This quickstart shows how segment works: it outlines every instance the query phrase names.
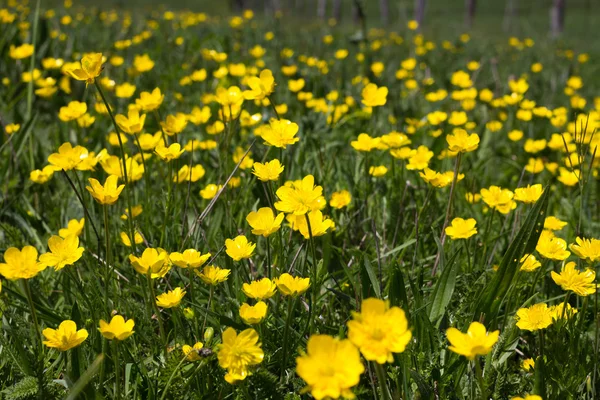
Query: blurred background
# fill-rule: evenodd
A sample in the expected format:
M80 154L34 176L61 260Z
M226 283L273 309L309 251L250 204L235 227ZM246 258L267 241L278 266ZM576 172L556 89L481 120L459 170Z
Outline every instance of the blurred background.
M130 10L137 8L157 8L162 2L162 7L173 9L187 9L212 15L231 15L245 9L252 9L258 15L273 15L279 11L287 18L304 23L316 23L334 19L341 24L360 24L363 18L369 27L404 27L409 20L418 20L421 30L440 33L460 30L478 32L491 36L507 35L539 37L543 35L558 37L563 34L575 39L586 40L595 33L594 23L600 13L600 2L596 0L168 0L105 0L101 2L90 0L79 0L74 3L86 3L101 8L116 7ZM49 5L60 5L61 1L47 0Z

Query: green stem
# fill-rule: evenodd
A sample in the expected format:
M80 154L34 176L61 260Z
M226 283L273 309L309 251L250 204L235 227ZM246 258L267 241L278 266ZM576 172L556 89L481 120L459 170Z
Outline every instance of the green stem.
M207 309L205 313L203 322L202 327L201 333L204 334L205 327L207 319L208 314L210 310L212 298L214 293L214 286L212 285L210 285L208 302L207 303Z
M119 355L118 340L113 340L113 355L115 374L115 399L119 400L121 398L120 387L120 374Z
M475 373L477 381L480 391L482 400L486 400L487 398L486 390L483 378L483 372L480 364L480 360L476 359L474 360L475 368Z
M151 276L149 271L147 276L151 299L150 299L152 304L155 311L159 326L159 331L161 339L163 346L163 350L166 359L167 353L167 343L163 323L158 306L156 303L156 296L153 282Z
M176 373L180 371L182 365L185 361L186 359L185 355L171 374L168 380L162 395L161 400L165 399L171 384L174 378Z
M30 309L34 326L35 334L38 337L41 350L43 353L43 341L42 337L40 333L39 325L35 308L32 296L30 286L27 279L23 279L23 286L27 299Z
M386 374L384 369L384 365L374 362L373 364L378 380L381 391L381 400L391 400L391 396L387 384Z
M100 85L97 81L93 81L99 93L108 112L116 132L121 152L121 158L123 170L123 178L125 185L126 200L128 208L129 218L127 218L132 248L134 255L136 252L136 248L133 224L133 217L131 198L131 188L128 181L128 176L126 162L126 155L121 137L121 131L116 121L110 106L105 97Z
M108 212L108 206L104 204L103 209L104 218L105 240L105 249L106 253L105 262L105 294L104 301L108 317L110 315L109 297L110 287L110 263L111 259L110 238L110 234Z
M289 331L291 323L294 305L295 303L295 298L291 297L288 300L286 324L284 330L282 360L280 377L280 381L283 382L284 377L285 373L285 368L287 363L288 351L288 343Z
M316 307L317 296L319 289L317 282L318 277L317 264L316 252L315 248L314 239L312 232L310 221L308 214L305 214L309 236L311 250L311 254L313 259L312 272L312 283L311 293L312 303L312 307ZM312 334L314 330L314 316L310 322L310 328L309 332Z
M162 229L161 235L159 243L159 247L162 247L163 245L169 215L171 198L172 186L172 162L168 162L168 175L167 179L168 181L168 189L166 203L165 212Z
M267 254L267 275L270 280L272 278L271 269L271 254L269 236L265 237L266 242Z

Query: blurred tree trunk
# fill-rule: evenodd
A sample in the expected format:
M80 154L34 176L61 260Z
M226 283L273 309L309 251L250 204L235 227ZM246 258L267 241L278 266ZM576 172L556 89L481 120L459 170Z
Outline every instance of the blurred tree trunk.
M427 0L415 0L414 16L414 20L418 21L419 26L419 30L420 29L423 23L425 13L426 1Z
M333 3L333 17L337 22L341 21L342 15L342 0L334 0Z
M327 0L318 0L317 7L317 17L320 19L325 19L326 13L327 4Z
M515 0L507 0L505 10L503 24L503 30L506 32L510 31L513 22L516 16L516 13Z
M566 0L553 0L553 5L550 11L551 27L552 36L555 37L559 36L564 30L564 25L566 4Z
M381 22L383 26L387 26L389 22L389 1L387 0L379 0L380 8L380 14Z
M467 28L467 29L471 29L472 27L476 11L477 0L465 0L465 24Z

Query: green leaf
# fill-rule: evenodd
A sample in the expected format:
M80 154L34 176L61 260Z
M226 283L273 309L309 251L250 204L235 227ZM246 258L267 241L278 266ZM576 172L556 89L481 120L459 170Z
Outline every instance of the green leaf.
M490 321L495 319L502 303L519 270L519 263L524 254L532 253L536 246L543 228L544 221L550 193L550 185L547 184L542 195L530 210L523 224L502 259L498 269L489 284L485 287L480 295L476 304L473 320L480 320L480 315L485 315L485 320Z
M435 286L432 295L432 300L430 304L429 316L430 322L436 322L444 315L446 308L450 302L456 285L457 266L458 264L454 262L459 251L457 251L446 265L443 265L444 261L439 262L442 273ZM443 251L442 253L441 260L443 260Z
M364 267L371 283L371 285L374 291L377 298L381 298L381 290L379 284L379 282L371 264L366 254L364 257ZM365 282L363 282L364 286Z
M408 297L406 292L406 288L403 275L400 266L396 265L393 269L389 285L388 296L389 296L390 304L394 306L401 306L406 312L408 309Z

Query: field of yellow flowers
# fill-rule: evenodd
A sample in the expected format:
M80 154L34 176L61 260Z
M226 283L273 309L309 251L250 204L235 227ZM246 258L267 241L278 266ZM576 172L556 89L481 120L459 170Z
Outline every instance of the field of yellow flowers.
M600 264L600 96L589 83L597 72L594 57L559 44L512 37L492 45L465 33L451 38L426 37L413 20L397 32L374 29L349 37L331 21L311 30L290 29L282 15L262 20L249 11L226 18L191 12L153 11L131 13L66 4L53 9L11 0L0 9L0 314L0 399L7 399L424 399L600 399L600 314L595 270Z

